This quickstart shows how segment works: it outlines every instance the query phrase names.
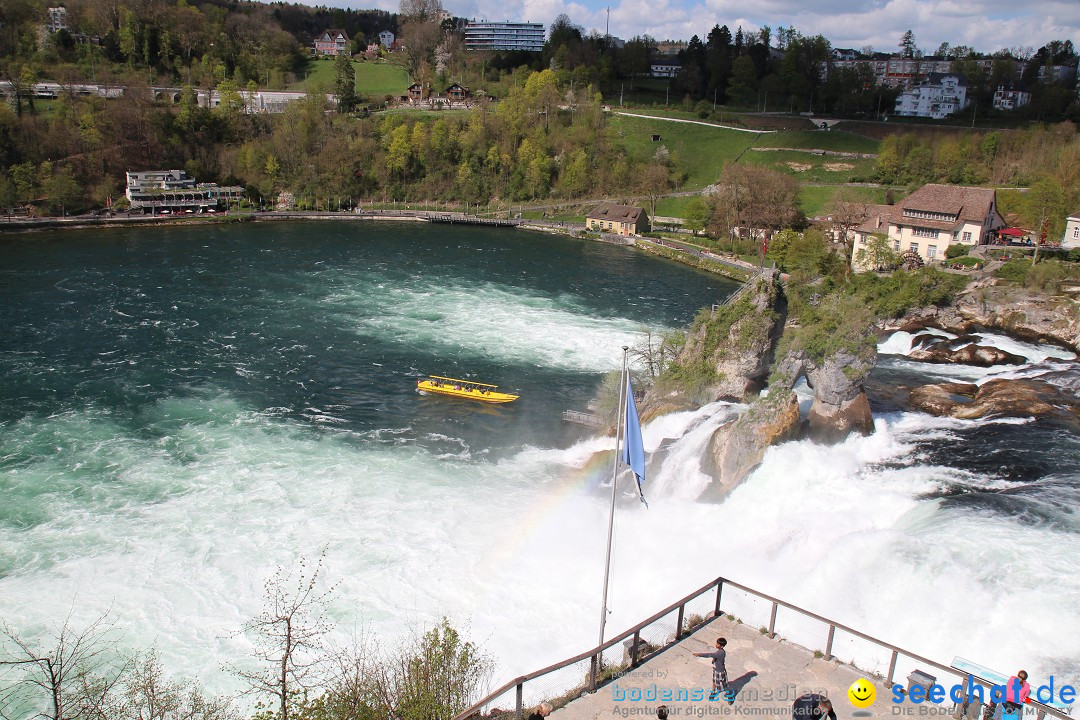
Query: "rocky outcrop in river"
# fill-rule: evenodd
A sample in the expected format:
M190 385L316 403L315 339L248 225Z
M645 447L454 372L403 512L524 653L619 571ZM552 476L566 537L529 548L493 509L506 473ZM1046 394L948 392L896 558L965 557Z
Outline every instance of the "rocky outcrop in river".
M1080 352L1080 303L1067 296L1035 293L1015 286L999 284L993 278L971 284L949 307L927 307L911 311L900 320L889 325L887 329L902 329L913 331L930 326L963 335L976 327L997 329L1020 338L1036 342L1051 342Z
M988 367L1001 364L1019 365L1028 362L1025 357L991 346L978 344L978 338L970 335L963 335L954 339L928 333L923 333L912 338L912 349L908 356L911 360L934 363L949 363Z
M673 381L656 383L641 404L645 418L718 400L749 402L750 408L715 431L704 466L715 479L703 497L719 500L759 465L769 445L804 436L823 442L837 442L853 432L869 433L874 425L863 383L874 365L874 353L851 350L842 346L820 359L801 349L797 330L793 341L781 342L792 326L787 323L787 299L777 273L765 273L746 287L735 300L697 319L688 334L687 342L673 364ZM808 417L802 418L792 387L803 377L815 394ZM787 348L779 362L773 360L782 343ZM758 393L767 383L770 391L762 398Z
M910 391L910 405L930 414L964 419L975 419L989 416L1008 417L1041 417L1053 423L1080 432L1080 400L1076 395L1050 383L1037 379L995 379L980 385L964 383L945 383L926 385Z

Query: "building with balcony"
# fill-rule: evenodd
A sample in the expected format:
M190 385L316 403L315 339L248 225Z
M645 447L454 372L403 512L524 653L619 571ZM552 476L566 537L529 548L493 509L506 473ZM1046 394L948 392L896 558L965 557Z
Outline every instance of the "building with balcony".
M894 113L899 116L910 116L942 119L967 107L967 82L963 75L931 73L916 86L900 94L896 100Z
M464 28L465 45L467 50L488 50L542 52L544 46L546 29L543 23L513 22L490 22L472 20Z
M344 29L327 29L314 40L314 51L317 56L335 56L349 53L349 37Z
M1019 90L1012 86L999 85L993 97L993 107L998 110L1013 110L1024 106L1030 103L1031 99L1031 93L1021 90Z
M132 209L147 214L199 213L212 211L244 197L244 188L237 186L220 186L215 183L198 183L182 170L150 170L137 172L127 172L125 195L129 201Z

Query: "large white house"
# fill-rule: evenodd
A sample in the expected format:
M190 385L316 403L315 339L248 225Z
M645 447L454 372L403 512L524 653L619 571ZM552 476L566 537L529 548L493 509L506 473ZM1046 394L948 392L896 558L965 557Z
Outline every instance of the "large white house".
M1080 248L1080 210L1068 216L1065 233L1062 242L1062 248L1073 249Z
M912 116L942 119L967 107L967 82L963 75L931 73L916 86L902 93L897 97L894 112L897 116Z
M872 206L867 220L854 231L852 266L857 271L869 269L859 263L859 251L867 248L872 236L876 234L885 235L893 250L901 253L914 252L926 263L941 262L950 244L978 245L987 244L997 231L1006 225L996 206L996 193L994 189L933 184L926 184L898 204L891 206Z

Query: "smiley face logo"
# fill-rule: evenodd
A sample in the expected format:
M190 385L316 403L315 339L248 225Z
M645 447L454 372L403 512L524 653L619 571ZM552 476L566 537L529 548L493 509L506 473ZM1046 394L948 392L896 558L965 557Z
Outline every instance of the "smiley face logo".
M848 687L848 697L851 704L857 708L866 708L872 705L876 698L876 691L873 685L865 679L861 678Z

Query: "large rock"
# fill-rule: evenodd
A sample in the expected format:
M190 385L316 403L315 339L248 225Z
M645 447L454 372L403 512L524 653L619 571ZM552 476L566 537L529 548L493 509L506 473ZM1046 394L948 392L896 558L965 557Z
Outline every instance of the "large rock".
M962 337L955 340L926 334L915 336L912 341L913 350L908 355L909 359L924 362L962 364L983 367L989 367L1001 364L1024 364L1028 361L1025 357L990 346L976 344L974 338Z
M815 361L801 353L789 355L780 365L780 372L787 377L796 379L804 373L808 384L814 392L814 400L808 417L807 436L819 442L839 442L852 432L867 434L873 431L873 418L864 389L865 380L873 368L876 356L867 357L840 350L820 361Z
M1016 286L998 285L994 278L971 285L955 299L951 307L927 307L913 310L885 329L901 329L913 332L922 327L932 326L958 333L965 333L975 326L1001 330L1011 335L1035 342L1051 342L1080 352L1080 302L1067 296L1036 294Z
M798 437L801 424L799 406L795 394L777 392L757 401L737 419L722 426L715 431L709 446L710 472L714 479L700 499L715 501L722 499L756 467L760 464L768 447Z
M867 435L873 431L873 417L866 392L860 392L853 398L836 405L819 402L816 397L808 416L807 436L815 441L832 443L844 440L849 434L856 433Z
M946 383L923 386L910 391L911 405L931 414L964 419L973 419L985 417L1042 417L1054 423L1075 430L1080 430L1080 401L1075 394L1052 384L1036 379L995 379L978 386L964 383Z
M699 317L689 331L687 341L674 364L687 368L706 367L714 378L705 389L703 401L727 400L741 402L752 398L764 387L772 361L775 344L782 331L786 310L786 303L779 273L766 272L750 281L734 300L716 308L710 314ZM675 398L667 397L667 404L679 404ZM665 400L659 395L655 400L660 403ZM663 395L663 389L658 387L658 394Z
M925 412L938 416L950 416L951 411L959 404L971 402L978 390L978 385L966 383L940 383L927 385L912 389L909 394L909 401L912 406Z

